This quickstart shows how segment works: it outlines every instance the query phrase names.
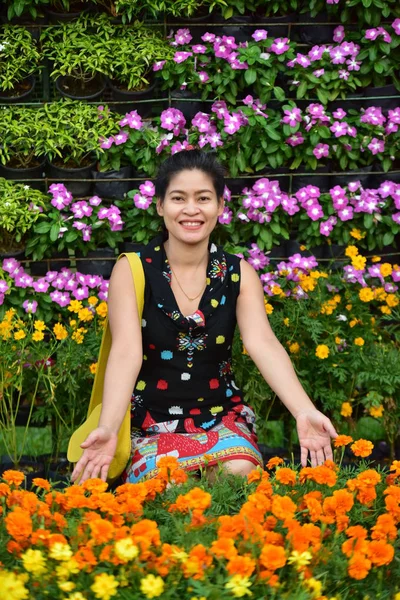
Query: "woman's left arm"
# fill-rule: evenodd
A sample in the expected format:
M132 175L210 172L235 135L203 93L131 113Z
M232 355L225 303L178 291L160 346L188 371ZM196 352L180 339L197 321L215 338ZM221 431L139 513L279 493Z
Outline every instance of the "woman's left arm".
M239 328L244 346L265 380L284 404L296 420L297 428L301 450L301 464L306 466L309 453L312 466L323 463L327 459L332 459L331 439L338 435L329 419L317 410L300 383L287 353L272 331L265 310L263 289L257 273L246 261L241 260L241 281L236 313Z

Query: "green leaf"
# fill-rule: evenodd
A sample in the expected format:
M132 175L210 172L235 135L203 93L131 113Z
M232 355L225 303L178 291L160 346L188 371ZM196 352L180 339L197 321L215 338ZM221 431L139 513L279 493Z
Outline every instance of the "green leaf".
M256 81L257 77L257 71L254 69L250 69L246 70L244 77L247 84L250 85L251 85Z
M296 97L299 99L304 97L305 94L307 90L307 82L305 81L303 81L297 89Z
M391 245L394 240L394 236L393 233L389 232L387 232L383 237L383 242L384 246L388 246Z
M43 233L48 233L51 227L51 224L49 223L43 222L36 225L35 225L34 230L36 233L45 234Z
M264 127L266 132L270 138L276 141L280 141L280 135L270 126L268 125Z
M279 87L274 87L273 89L273 93L275 97L278 101L284 101L285 97L285 93L283 89Z
M273 238L272 234L267 225L263 228L262 228L260 232L260 236L264 243L265 243L266 249L271 249L273 244Z
M364 217L364 225L365 229L369 229L372 227L373 223L373 215L371 214L365 214Z
M274 233L278 235L281 233L281 229L279 223L274 222L270 222L269 224L270 228Z
M58 224L54 224L51 226L50 233L50 239L55 242L58 238L58 236L60 231L60 227Z

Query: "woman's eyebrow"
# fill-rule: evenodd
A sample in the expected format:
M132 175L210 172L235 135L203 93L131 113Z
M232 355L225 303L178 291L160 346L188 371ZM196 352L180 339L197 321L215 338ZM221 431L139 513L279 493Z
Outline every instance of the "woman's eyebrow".
M204 190L199 190L194 193L198 194L206 192L212 193L212 190L206 189L202 189ZM187 193L181 190L173 190L168 194L179 193L184 195Z

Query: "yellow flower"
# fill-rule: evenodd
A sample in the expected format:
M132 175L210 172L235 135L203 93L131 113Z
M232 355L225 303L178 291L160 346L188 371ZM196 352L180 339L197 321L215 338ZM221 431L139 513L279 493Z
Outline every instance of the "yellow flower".
M318 345L315 351L315 355L319 358L321 359L325 359L329 356L330 352L330 351L327 345L323 344L319 344L321 345Z
M345 307L347 311L351 311L352 309L352 304L347 304L346 307Z
M385 314L390 315L392 311L391 310L388 306L384 305L382 306L379 307L379 308L383 314Z
M71 327L74 328L77 326L77 321L74 319L70 319L70 321L69 322Z
M287 327L289 327L290 321L291 320L287 317L283 319L284 325Z
M72 300L68 306L68 310L72 312L77 313L82 309L82 302L79 300Z
M96 373L97 369L97 361L96 363L92 363L89 368L91 373L94 374Z
M294 550L289 557L287 562L290 564L294 564L296 569L306 566L311 562L312 558L312 554L308 551L300 552L296 550Z
M266 314L272 314L272 313L274 309L272 305L270 303L266 302L265 304L265 308Z
M96 312L99 316L104 318L105 317L107 316L108 306L107 308L107 303L103 301L96 307Z
M361 337L357 337L356 339L355 337L354 344L358 346L363 346L365 343L364 339Z
M342 339L338 336L336 336L335 339L335 343L338 345L342 343Z
M29 591L25 588L23 579L21 575L16 575L15 573L4 570L0 572L0 589L2 593L2 598L9 600L24 600L29 598Z
M82 321L91 321L94 317L91 311L86 307L79 310L78 315L79 319Z
M388 294L386 298L386 302L388 306L392 308L397 306L399 303L399 298L397 297L393 294Z
M342 405L340 414L345 417L350 417L352 414L353 410L351 404L348 402L343 402Z
M374 294L370 287L364 287L366 288L362 288L359 293L359 297L361 301L366 302L372 301L374 298Z
M17 331L14 334L14 339L16 340L20 340L25 338L26 337L26 333L22 329Z
M78 564L75 559L72 558L64 561L59 565L55 568L57 578L62 580L66 580L72 575L70 574L75 574L79 573L80 569Z
M352 266L357 270L364 270L366 265L366 258L360 255L353 257L351 263L352 261Z
M69 592L73 590L76 586L72 581L65 581L63 582L58 582L58 586L61 590L65 592Z
M357 247L353 245L349 245L346 249L345 251L345 255L352 258L356 257L358 255L358 251Z
M249 354L245 347L243 345L242 354L245 355L249 355Z
M354 238L358 240L359 240L363 239L366 235L366 232L362 232L358 229L354 228L350 231L350 235Z
M306 587L311 591L312 595L312 597L318 598L321 596L322 586L322 582L312 577L310 578L305 580L304 582Z
M118 540L115 544L114 549L116 554L118 558L126 562L135 558L136 558L139 552L138 548L133 542L131 538L125 538Z
M58 322L54 325L53 330L57 340L62 340L67 338L68 337L68 333L64 325Z
M378 418L382 417L384 410L383 406L381 405L377 407L371 407L369 410L369 414L373 417Z
M163 579L159 576L155 576L152 574L148 574L147 576L141 579L140 585L140 589L143 594L148 598L152 598L160 596L164 590L164 583Z
M98 302L98 298L94 296L90 296L88 299L88 303L92 306L95 306Z
M299 284L302 289L307 292L309 291L313 291L315 288L317 284L315 279L310 276L308 276L304 274L300 274L299 277L300 282Z
M72 556L72 551L69 544L65 544L61 542L55 542L51 547L49 553L49 557L55 560L64 561L68 561Z
M373 263L378 262L382 261L381 260L381 257L377 256L373 256L372 259L371 259Z
M117 589L119 584L117 580L113 575L109 575L105 573L98 574L100 575L95 575L94 579L95 579L94 583L89 587L94 593L96 598L103 600L110 600L111 597L117 595Z
M252 592L248 589L252 586L249 577L240 575L233 575L230 579L225 585L226 589L230 590L235 597L242 597L246 595L252 596Z
M289 345L289 349L290 353L295 354L296 354L300 351L300 347L298 343L296 342L294 342Z
M300 245L299 249L301 250L299 251L303 251L307 250L307 247L306 246L302 244L303 245Z
M30 548L23 554L21 556L25 570L36 575L39 575L46 572L46 560L44 556L40 550L34 550Z
M380 266L380 272L384 278L392 274L392 265L389 263L382 263Z
M35 341L41 341L44 339L44 335L42 331L35 331L32 335L32 340Z
M82 344L84 340L84 335L87 331L88 330L82 327L80 328L79 328L75 331L74 332L71 337L77 344Z
M74 592L68 596L68 600L87 600L85 596L83 596L81 592Z
M388 294L387 293L383 287L379 287L374 289L374 298L381 301L385 301L385 298L386 300Z
M271 287L271 290L274 295L281 295L282 290L280 286L275 285Z
M44 322L40 320L36 320L34 323L34 328L38 331L43 331L46 327Z

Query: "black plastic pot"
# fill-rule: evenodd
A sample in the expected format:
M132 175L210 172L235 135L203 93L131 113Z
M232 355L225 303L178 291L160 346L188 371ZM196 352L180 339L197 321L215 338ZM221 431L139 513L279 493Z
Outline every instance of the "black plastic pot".
M303 244L295 239L296 232L292 232L291 237L292 239L286 241L286 257L290 257L297 253L299 253L306 257L311 255L318 259L324 258L324 246L317 246L309 248L305 251L300 250L300 246Z
M61 271L62 268L70 268L70 263L68 251L66 249L60 252L52 252L52 257L49 259L44 259L40 261L31 261L29 264L29 268L31 276L36 276L41 277L45 276L48 271ZM53 260L55 259L68 259L66 260Z
M313 185L319 187L321 191L326 191L330 188L329 167L327 166L318 168L316 171L312 171L309 173L296 175L296 172L293 173L292 186L292 192L295 192L304 187L308 185ZM307 167L299 168L300 173L304 173Z
M46 170L49 178L57 180L58 183L64 183L69 191L75 196L85 196L90 195L92 184L92 172L96 166L96 161L94 161L87 166L78 168L68 168L59 166L49 163ZM85 179L91 181L69 181L72 179Z
M75 257L82 260L76 260L76 267L78 272L85 274L97 275L101 276L105 279L109 279L111 275L111 272L116 260L114 249L108 248L100 248L96 250L88 252L87 256L83 257L82 253L78 251L75 252Z
M292 37L289 33L289 24L298 22L298 17L297 13L291 13L286 15L276 16L265 16L256 12L253 16L253 21L259 25L257 28L264 28L268 30L269 37Z
M327 24L330 20L328 15L325 11L312 18L310 12L307 12L298 16L297 20L301 25L295 25L292 30L294 39L310 45L330 43L331 44L333 40L334 30L336 26L333 24Z
M107 82L101 74L97 74L95 78L86 85L80 89L79 93L73 90L73 85L77 80L71 76L62 76L57 79L55 83L57 89L60 95L76 100L92 100L100 97L104 92L107 86Z
M385 110L393 109L400 105L400 93L393 84L389 85L376 88L370 87L364 88L364 95L367 99L363 102L364 107L375 106L380 107ZM390 96L392 97L385 97Z
M28 181L31 179L43 179L45 176L45 171L46 159L40 159L41 162L36 166L24 168L15 168L0 164L0 176L10 180L21 180L26 181L31 188L38 189L45 192L45 185L44 181Z
M195 115L199 112L208 112L207 108L209 108L207 104L200 100L193 100L193 98L199 97L199 94L196 95L195 93L185 90L175 90L171 92L171 107L180 110L183 114L186 120L188 121L192 120Z
M47 469L46 475L49 480L52 484L53 488L58 489L63 489L71 485L70 475L71 475L73 469L73 465L69 462L66 456L61 455L54 461L50 456L46 465Z
M27 101L32 94L35 88L36 80L35 75L29 75L25 80L27 88L25 91L18 95L11 95L15 92L12 90L5 92L0 90L0 104L13 104L22 102Z
M349 171L345 174L340 174L338 173L329 175L329 189L337 185L344 186L348 185L348 183L356 181L360 181L364 188L372 187L371 183L371 179L374 177L370 175L370 172L374 170L373 165L368 165L370 166L363 167L355 171Z
M78 18L80 15L88 13L90 9L83 2L78 9L78 7L73 7L71 12L66 12L68 13L54 11L49 8L45 9L48 16L49 21L52 23L63 23L72 21Z
M123 166L119 171L113 170L104 172L92 171L93 178L95 182L94 185L94 194L102 198L122 199L129 190L136 186L135 182L125 181L119 181L123 179L133 178L134 174L132 166ZM109 181L104 181L108 179Z
M115 111L123 114L135 110L144 118L150 116L153 110L154 104L153 102L142 102L140 101L152 99L154 97L157 84L155 77L147 88L138 91L125 89L119 86L115 80L108 79L108 85L112 93L113 100L117 102L114 106ZM111 101L109 104L113 104Z
M22 471L25 475L25 486L22 482L21 488L32 489L32 480L37 477L42 478L45 476L45 472L44 463L35 457L23 455L16 466L9 456L2 456L0 464L0 475L2 475L5 471L10 469L13 470Z

